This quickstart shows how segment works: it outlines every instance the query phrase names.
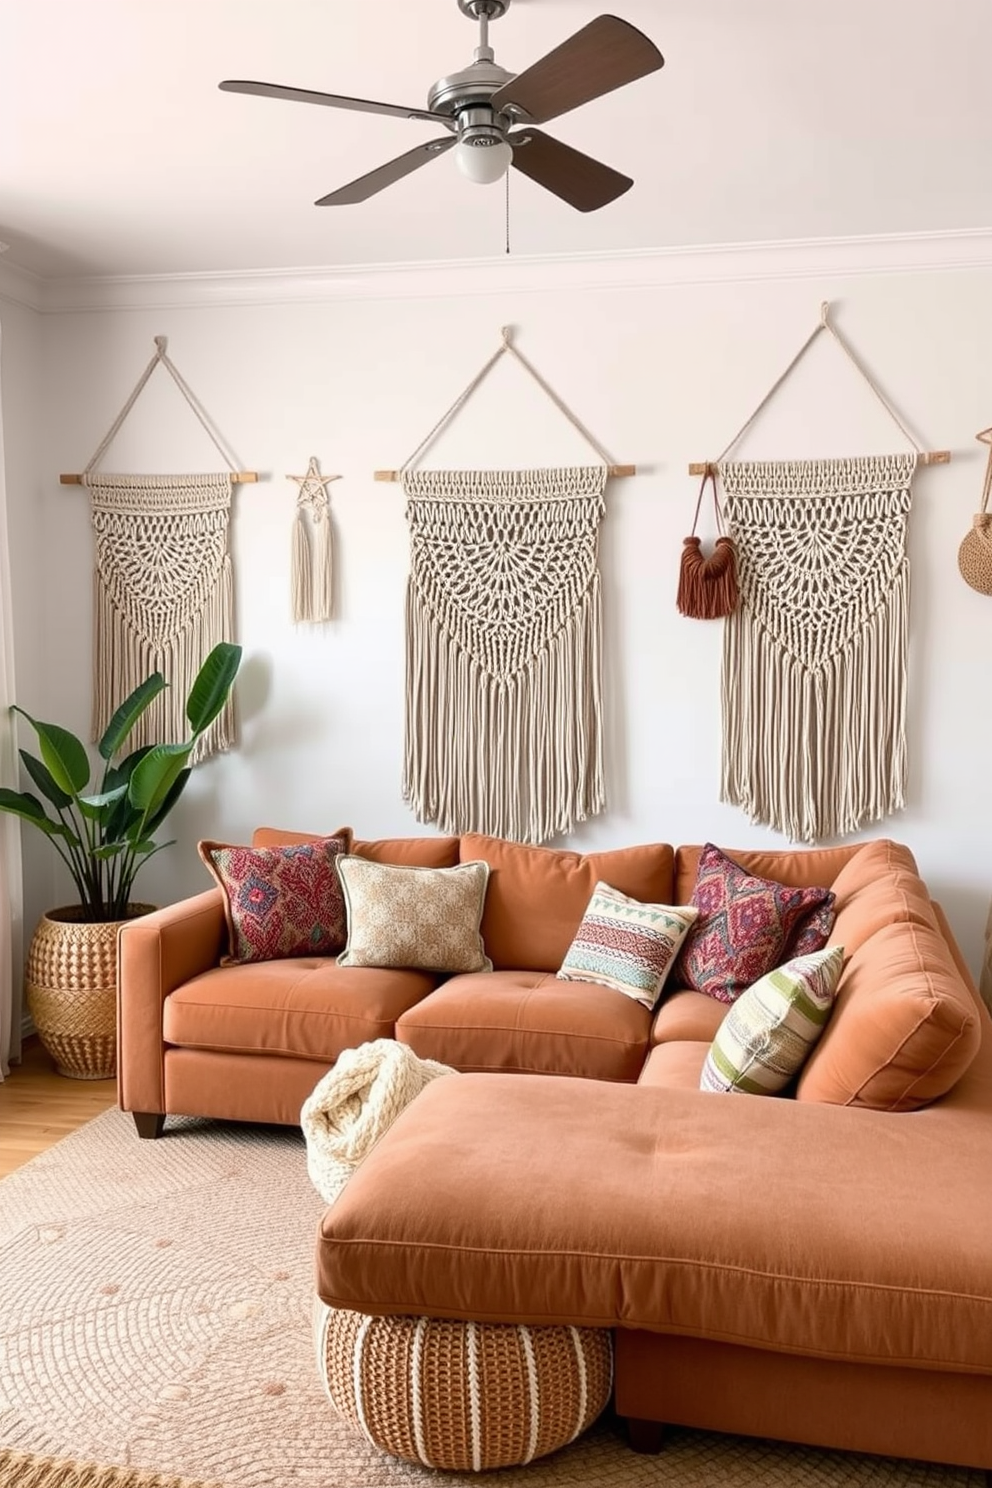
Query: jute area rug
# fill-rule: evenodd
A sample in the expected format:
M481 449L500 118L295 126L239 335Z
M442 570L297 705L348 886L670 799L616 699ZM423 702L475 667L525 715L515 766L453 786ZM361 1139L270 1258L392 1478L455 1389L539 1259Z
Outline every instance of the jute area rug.
M310 1330L313 1240L322 1204L307 1179L303 1138L298 1131L172 1120L158 1142L139 1142L129 1117L110 1110L0 1183L0 1485L4 1488L435 1488L479 1482L471 1475L433 1473L382 1455L336 1417L319 1385ZM984 1488L981 1473L673 1429L659 1457L641 1457L628 1450L614 1422L605 1417L580 1442L529 1467L489 1475L502 1488L793 1488Z

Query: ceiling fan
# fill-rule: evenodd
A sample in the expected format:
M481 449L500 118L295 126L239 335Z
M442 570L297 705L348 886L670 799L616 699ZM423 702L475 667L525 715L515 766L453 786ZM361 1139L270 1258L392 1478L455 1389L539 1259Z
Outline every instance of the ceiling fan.
M596 210L616 199L633 185L632 179L559 141L535 127L662 67L664 59L653 43L632 25L612 15L601 15L517 76L497 65L488 37L489 22L505 15L512 0L456 0L461 11L479 22L479 42L471 65L433 83L424 110L257 81L226 80L218 84L221 90L438 123L450 133L422 144L317 200L318 206L360 203L454 147L460 168L469 179L484 185L503 179L510 165L581 212Z

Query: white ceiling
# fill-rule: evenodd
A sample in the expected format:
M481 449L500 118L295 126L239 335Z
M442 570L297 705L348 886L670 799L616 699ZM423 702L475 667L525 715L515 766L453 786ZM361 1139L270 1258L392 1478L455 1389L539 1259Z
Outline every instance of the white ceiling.
M316 209L313 199L437 134L432 124L219 93L224 77L254 78L423 108L431 82L470 62L477 31L452 0L0 0L0 238L11 246L5 260L47 277L281 269L496 258L504 252L504 190L467 183L447 154L363 205ZM663 70L554 121L547 131L634 177L634 188L611 206L584 216L511 171L511 245L519 256L595 252L992 227L992 4L985 0L589 0L516 0L490 33L499 64L519 72L608 7L650 35L667 58Z

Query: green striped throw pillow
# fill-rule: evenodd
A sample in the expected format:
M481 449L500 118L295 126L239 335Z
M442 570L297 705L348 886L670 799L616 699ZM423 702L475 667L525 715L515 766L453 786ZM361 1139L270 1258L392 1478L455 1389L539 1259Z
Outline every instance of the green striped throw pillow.
M746 989L731 1007L718 1030L706 1058L700 1081L701 1090L766 1095L779 1093L800 1070L829 1019L843 963L843 947L835 946L793 959L766 974Z

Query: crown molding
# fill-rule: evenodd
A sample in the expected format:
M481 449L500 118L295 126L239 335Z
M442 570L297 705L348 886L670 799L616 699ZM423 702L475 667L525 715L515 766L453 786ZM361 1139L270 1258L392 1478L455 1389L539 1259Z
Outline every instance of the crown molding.
M2 260L0 264L0 302L7 301L19 304L36 311L44 310L45 292L45 281L30 271L20 268L8 260Z
M583 291L906 273L928 273L992 268L992 228L961 231L779 241L607 253L333 267L303 267L278 270L41 279L8 263L0 265L0 292L47 313L175 309L313 303L341 300L378 300Z

